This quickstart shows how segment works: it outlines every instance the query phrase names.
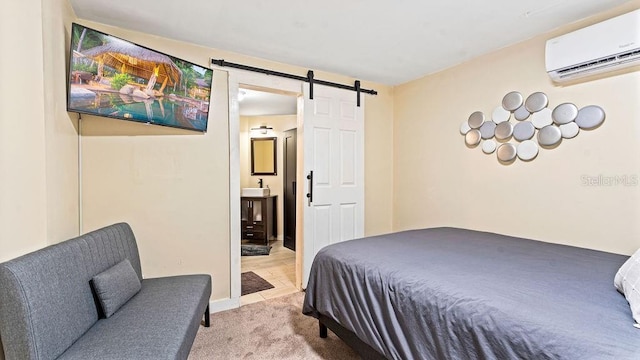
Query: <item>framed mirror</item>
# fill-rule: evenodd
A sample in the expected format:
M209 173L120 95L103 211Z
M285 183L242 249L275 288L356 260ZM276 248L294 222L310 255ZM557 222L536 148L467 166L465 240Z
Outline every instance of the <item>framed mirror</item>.
M277 137L269 137L267 138L251 138L251 175L277 175Z

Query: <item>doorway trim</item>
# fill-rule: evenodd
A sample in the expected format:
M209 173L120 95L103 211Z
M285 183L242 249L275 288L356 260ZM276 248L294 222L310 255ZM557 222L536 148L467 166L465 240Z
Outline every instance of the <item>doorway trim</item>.
M240 183L240 124L239 104L237 95L240 85L245 85L273 90L301 97L302 81L276 77L242 70L232 70L215 66L211 68L227 72L229 111L228 125L229 131L229 177L230 245L230 301L238 308L240 304L241 288L240 276L241 272L241 234L240 201L241 188ZM301 126L300 110L298 109L297 129ZM296 260L296 268L300 262ZM296 251L297 259L300 252ZM296 283L300 282L296 278ZM300 106L300 100L297 105Z

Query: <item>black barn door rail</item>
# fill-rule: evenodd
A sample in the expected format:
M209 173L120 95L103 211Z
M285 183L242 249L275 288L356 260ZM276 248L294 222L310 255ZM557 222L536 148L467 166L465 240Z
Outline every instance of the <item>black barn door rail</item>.
M360 107L360 94L365 93L373 95L377 95L377 91L370 89L361 88L359 79L355 81L354 85L347 85L316 79L314 78L314 74L312 70L309 70L306 77L297 75L280 72L267 69L260 68L234 63L228 62L223 59L211 59L211 64L223 67L229 67L249 71L255 72L297 80L307 82L310 84L310 99L313 99L313 85L318 84L357 92L357 106Z

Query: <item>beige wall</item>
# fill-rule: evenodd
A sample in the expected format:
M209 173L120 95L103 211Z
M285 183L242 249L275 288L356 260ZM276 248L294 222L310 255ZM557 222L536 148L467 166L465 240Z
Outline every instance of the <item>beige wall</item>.
M83 230L88 231L115 221L126 221L131 224L139 242L144 275L148 277L175 274L200 272L212 274L214 281L212 300L230 297L229 178L228 103L226 71L214 71L214 85L208 132L204 134L145 125L123 121L86 116L82 119L82 160ZM305 69L261 60L85 21L79 21L85 25L205 66L211 57L284 71L305 73ZM375 143L380 153L392 153L392 100L390 87L363 82L362 87L378 89L382 95L367 98L366 124L372 123L372 131L366 135L366 143ZM368 233L391 231L391 173L370 175L367 168L367 195L375 195L371 203L385 208L367 214L367 224L375 224ZM332 81L353 82L347 77L316 72L316 77ZM382 155L375 163L387 161L383 166L391 169L391 156ZM387 127L382 131L375 131L376 126Z
M0 18L0 46L4 49L17 49L0 57L0 97L2 101L0 108L0 261L6 260L45 246L47 229L45 145L43 47L42 8L40 0L12 1L4 5Z
M545 71L544 48L547 39L638 7L640 2L634 2L578 24L573 24L449 69L397 87L394 99L394 186L395 202L393 218L395 230L439 226L452 226L483 230L628 254L640 246L640 186L583 186L583 176L640 176L640 101L640 72L634 72L564 87L552 85ZM605 109L608 118L599 129L581 132L577 138L566 140L555 150L541 149L537 159L528 163L519 161L507 166L499 164L495 155L485 155L480 148L468 149L458 127L473 111L480 110L488 114L500 104L503 96L514 89L526 95L536 91L548 93L551 108L568 101L581 107L595 103Z
M65 71L68 27L75 16L67 0L42 1L36 0L6 2L0 15L0 48L10 50L0 58L0 148L0 262L13 258L61 240L78 235L77 140L74 124L66 114L66 79Z
M0 262L53 243L78 235L77 134L73 122L66 113L66 56L68 28L75 16L68 2L64 0L42 2L41 1L8 2L0 16L0 36L2 49L16 49L18 56L2 56L0 62L0 93L3 101L0 111L0 212ZM21 29L17 37L16 29Z
M365 218L365 236L370 236L393 232L393 216L392 216L394 197L393 190L394 186L393 165L394 117L394 88L372 84L378 92L378 96L367 96L365 100Z
M46 143L45 147L46 159L47 212L47 238L50 243L56 243L77 236L79 232L79 218L78 159L78 143L77 116L66 112L66 88L67 84L66 71L68 64L68 51L70 44L71 23L76 19L68 0L42 1L43 11L43 26L44 74L44 114Z
M213 97L218 100L211 108L207 134L117 120L87 116L82 119L82 165L83 231L89 231L115 222L124 221L131 225L138 241L144 277L153 277L192 273L212 274L214 282L213 299L227 297L229 290L229 195L228 142L226 94L227 79L225 73L216 71L214 75ZM179 54L185 59L199 63L207 63L195 52ZM149 46L158 46L151 42Z
M284 131L296 128L297 124L297 115L286 115L284 116L260 116L240 117L240 167L241 171L240 178L241 188L250 187L258 187L258 180L263 178L263 187L270 187L270 195L278 195L277 202L277 240L284 240L283 206L284 200L283 192L284 160ZM277 163L276 176L252 176L250 159L251 155L250 147L251 141L251 136L277 137ZM249 129L261 126L262 125L267 125L273 128L265 135L252 133Z
M150 277L194 273L212 274L213 280L213 300L229 297L229 190L227 77L225 72L214 71L212 98L207 133L202 133L84 115L82 122L82 225L85 232L119 221L125 221L131 225L138 242L144 277ZM81 22L88 26L173 55L201 65L207 66L209 54L204 48L87 22Z

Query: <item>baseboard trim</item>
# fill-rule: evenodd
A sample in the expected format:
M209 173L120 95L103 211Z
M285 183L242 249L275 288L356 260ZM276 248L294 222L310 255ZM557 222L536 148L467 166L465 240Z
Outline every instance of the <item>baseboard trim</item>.
M234 309L240 307L240 299L238 298L235 299L231 298L227 298L223 299L219 299L215 300L209 302L210 309L210 313L215 313L228 310Z

